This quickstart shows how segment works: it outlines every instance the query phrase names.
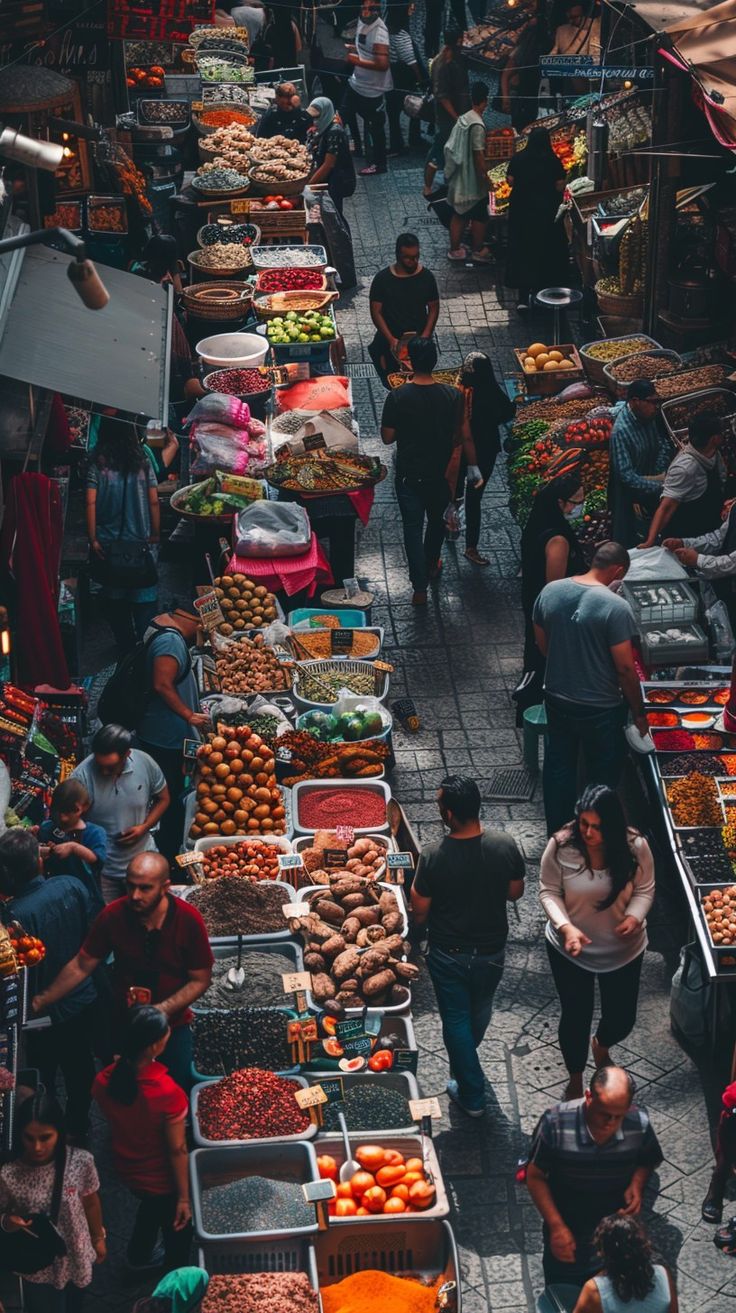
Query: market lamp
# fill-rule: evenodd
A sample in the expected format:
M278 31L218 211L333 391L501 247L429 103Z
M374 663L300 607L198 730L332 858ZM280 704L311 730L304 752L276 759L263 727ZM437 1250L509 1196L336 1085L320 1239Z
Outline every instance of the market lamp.
M63 145L54 142L32 138L11 127L4 127L0 132L0 155L31 168L39 168L53 173L60 167L63 157Z
M12 645L11 638L11 633L7 608L4 606L0 606L0 656L7 658L10 654Z
M92 262L86 256L85 242L65 228L56 227L48 229L35 231L6 239L0 240L0 255L6 252L39 244L51 245L55 242L60 243L73 258L68 267L67 273L72 285L85 306L92 310L100 310L108 304L110 297Z

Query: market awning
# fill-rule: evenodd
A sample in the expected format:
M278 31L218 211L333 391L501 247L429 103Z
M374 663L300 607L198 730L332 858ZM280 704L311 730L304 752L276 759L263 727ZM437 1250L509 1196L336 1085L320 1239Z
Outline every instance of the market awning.
M0 375L120 410L166 419L168 404L171 315L171 290L144 279L104 265L97 269L111 296L108 305L98 312L85 308L66 275L70 257L43 245L15 253L21 260L0 259Z
M668 26L666 31L674 47L675 62L685 71L690 71L702 93L704 111L716 138L725 147L736 151L736 0L726 0L704 12L699 11Z

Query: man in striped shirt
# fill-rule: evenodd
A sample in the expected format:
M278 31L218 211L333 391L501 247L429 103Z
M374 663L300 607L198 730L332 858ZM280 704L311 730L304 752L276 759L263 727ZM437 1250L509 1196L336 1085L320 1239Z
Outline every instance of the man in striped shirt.
M563 1283L580 1287L601 1268L592 1245L593 1233L603 1217L619 1212L633 1217L640 1212L644 1187L651 1172L663 1161L662 1152L646 1111L633 1103L635 1084L630 1074L620 1067L608 1066L597 1069L583 1098L554 1105L543 1114L534 1134L527 1171L527 1187L542 1218L544 1243L543 1266L546 1284Z
M672 457L672 446L663 429L659 417L660 401L651 380L641 379L633 382L628 386L626 399L615 406L615 419L610 445L609 502L613 515L613 539L627 547L636 546L637 539L642 536L643 521L634 508L641 507L647 522L659 503L665 473Z

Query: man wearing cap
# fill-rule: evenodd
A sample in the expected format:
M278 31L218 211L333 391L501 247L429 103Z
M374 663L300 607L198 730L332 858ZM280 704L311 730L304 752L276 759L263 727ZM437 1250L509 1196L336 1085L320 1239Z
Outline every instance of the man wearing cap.
M259 138L271 138L278 135L306 144L307 134L312 125L312 119L302 107L294 83L282 82L277 85L275 91L275 102L263 115L257 127L255 135Z
M618 403L614 409L615 419L610 445L609 500L613 516L613 539L627 547L633 546L646 530L642 522L647 522L655 510L661 495L664 476L672 456L672 446L662 427L659 418L660 401L652 381L644 379L632 382L628 387L626 399Z
M181 801L184 785L182 746L186 738L199 739L199 728L209 725L209 716L201 712L197 688L189 652L200 628L199 616L189 610L177 608L154 617L145 634L148 694L146 704L137 732L140 746L159 765L167 783L171 802L161 822L157 842L160 851L171 861L181 845L183 825Z

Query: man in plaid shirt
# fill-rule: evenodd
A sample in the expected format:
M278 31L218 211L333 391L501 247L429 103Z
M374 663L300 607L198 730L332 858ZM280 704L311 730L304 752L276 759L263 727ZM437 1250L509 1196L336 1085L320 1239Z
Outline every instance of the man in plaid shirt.
M626 399L615 406L615 419L610 445L609 501L613 515L613 539L627 547L633 546L642 535L643 521L634 508L640 506L648 519L659 504L664 476L672 457L672 446L659 421L660 402L651 380L642 379L632 382L627 389Z

